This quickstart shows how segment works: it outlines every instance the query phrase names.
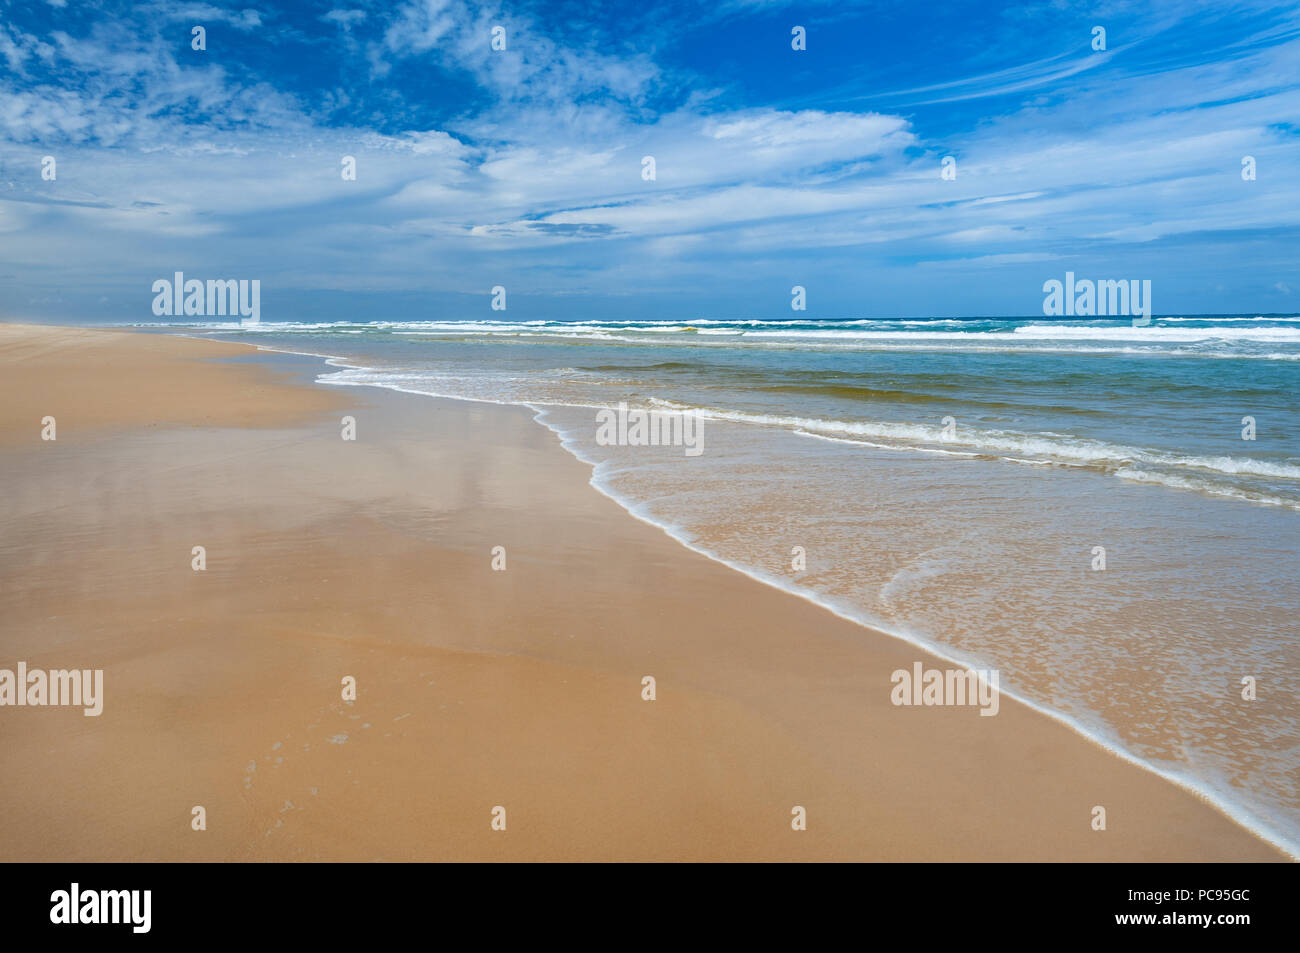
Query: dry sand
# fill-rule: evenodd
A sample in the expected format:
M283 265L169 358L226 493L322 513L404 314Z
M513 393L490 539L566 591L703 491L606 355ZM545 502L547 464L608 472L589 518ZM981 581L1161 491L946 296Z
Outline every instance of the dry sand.
M969 708L893 707L889 673L934 658L692 553L588 486L589 471L525 410L310 383L319 360L258 353L241 345L128 332L0 325L0 667L103 668L106 700L99 718L71 709L0 707L0 859L53 860L579 860L1282 860L1286 858L1198 798L1004 696L996 718ZM807 808L807 831L791 830L792 806ZM357 418L357 440L340 439L342 416ZM1091 829L1092 806L1106 806L1107 831ZM642 701L642 676L657 678L658 699ZM57 441L40 439L44 416L57 417ZM341 700L343 676L357 679L357 701ZM506 547L507 570L492 571L492 547ZM192 547L206 547L207 570L191 569ZM191 830L193 806L206 808L207 830ZM489 827L495 805L506 807L507 830Z

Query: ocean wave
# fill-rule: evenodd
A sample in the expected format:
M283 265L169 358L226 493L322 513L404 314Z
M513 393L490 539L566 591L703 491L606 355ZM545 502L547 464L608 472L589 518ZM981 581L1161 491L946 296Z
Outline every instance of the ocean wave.
M1099 325L1069 326L1031 324L1018 327L1014 333L1019 336L1038 339L1058 339L1175 341L1184 342L1215 339L1230 340L1300 343L1300 328L1213 327L1209 328L1172 328L1155 325L1143 326L1103 326Z
M870 420L844 420L781 414L767 414L688 404L652 396L646 401L650 406L695 413L708 419L784 429L806 436L829 438L870 448L901 450L918 450L947 455L982 455L1038 465L1051 464L1089 468L1118 474L1122 470L1126 478L1140 482L1160 482L1172 488L1207 490L1213 486L1236 498L1266 503L1272 502L1271 495L1222 485L1222 477L1300 482L1300 465L1284 461L1262 460L1246 456L1187 454L1050 432L1031 433L957 425L951 434L940 424ZM459 397L530 406L576 406L598 408L615 406L602 400L552 400L527 387L536 377L490 378L480 382L417 371L379 370L371 368L349 368L327 376L326 381L337 384L369 384L419 392L434 396ZM551 369L550 375L582 373L573 368ZM1189 474L1186 483L1173 478L1177 473ZM1206 475L1221 482L1205 483ZM1146 481L1133 474L1148 474Z
M1206 480L1191 478L1174 474L1146 471L1129 468L1120 468L1113 474L1119 478L1133 482L1159 485L1177 489L1196 491L1257 504L1279 506L1300 510L1300 500L1288 499L1271 494L1254 492Z
M1093 439L957 427L952 438L946 437L944 427L936 425L879 421L847 421L769 414L756 414L715 408L695 407L655 398L651 402L674 410L695 412L706 418L854 438L861 437L898 441L904 444L923 444L932 449L958 449L981 453L1014 453L1032 457L1053 459L1110 470L1131 466L1136 463L1197 471L1208 471L1231 476L1245 476L1300 481L1300 466L1245 457L1184 455L1156 449L1127 446Z
M1134 327L1129 321L1099 319L1052 322L1024 318L932 319L724 319L619 321L592 319L575 321L486 319L463 321L457 320L291 321L242 326L232 320L190 323L134 323L129 326L189 330L216 335L244 335L253 338L275 335L389 335L438 339L554 338L617 345L829 351L923 351L1087 354L1280 361L1300 361L1300 317L1187 317L1158 318L1152 326Z

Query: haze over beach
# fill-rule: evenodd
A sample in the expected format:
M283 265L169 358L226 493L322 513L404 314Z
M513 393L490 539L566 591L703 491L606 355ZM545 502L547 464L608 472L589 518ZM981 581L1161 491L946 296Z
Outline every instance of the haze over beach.
M1119 3L1094 12L1060 6L728 2L710 7L420 1L349 7L13 3L0 34L0 443L0 860L79 861L1294 861L1300 854L1300 224L1300 9L1272 4Z

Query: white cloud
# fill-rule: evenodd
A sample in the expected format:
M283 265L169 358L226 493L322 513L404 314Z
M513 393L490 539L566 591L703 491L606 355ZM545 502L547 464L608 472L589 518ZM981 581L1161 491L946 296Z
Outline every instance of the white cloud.
M319 17L322 21L335 23L346 30L366 19L367 15L364 10L356 9L333 9Z
M201 25L214 22L228 23L241 31L249 31L262 25L261 14L256 10L249 8L238 10L229 10L205 3L162 3L149 6L151 15L174 21L183 21Z

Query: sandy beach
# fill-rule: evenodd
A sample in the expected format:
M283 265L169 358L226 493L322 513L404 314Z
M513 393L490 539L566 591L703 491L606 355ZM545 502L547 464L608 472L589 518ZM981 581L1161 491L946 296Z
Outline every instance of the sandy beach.
M1202 800L1005 696L995 718L968 707L899 707L890 703L891 671L946 663L692 552L589 486L590 472L524 409L314 383L321 360L160 334L0 324L0 523L0 667L103 669L103 714L87 718L79 708L0 707L0 858L7 860L900 860L1276 861L1288 858ZM793 807L806 808L807 830L791 829ZM42 440L44 417L57 419L57 440ZM193 807L206 809L206 830L191 829ZM655 678L657 698L642 700L642 677ZM343 417L355 418L356 440L341 439ZM506 830L492 829L494 807L505 807ZM493 569L493 547L505 547L505 571ZM1096 805L1106 808L1106 830L1092 828ZM191 568L195 546L204 547L206 569ZM356 700L341 697L347 676L356 679Z

